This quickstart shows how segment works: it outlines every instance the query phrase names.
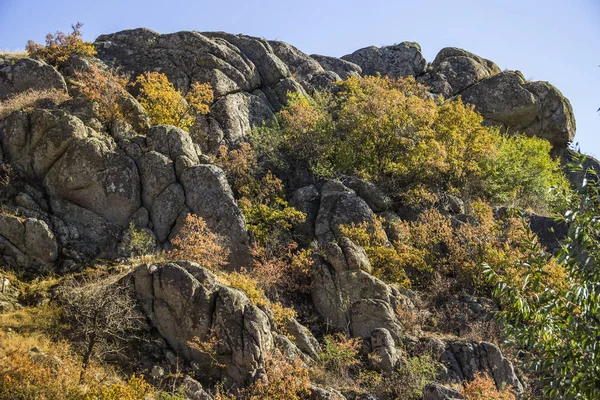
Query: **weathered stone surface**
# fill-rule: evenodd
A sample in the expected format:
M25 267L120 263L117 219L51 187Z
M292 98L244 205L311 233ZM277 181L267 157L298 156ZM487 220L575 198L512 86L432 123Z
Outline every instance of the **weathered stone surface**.
M333 57L314 54L310 56L314 59L322 66L324 70L334 72L343 79L353 76L354 77L360 77L362 74L362 68L358 65L346 60L334 57Z
M393 202L391 198L387 195L378 187L374 184L356 177L348 177L343 180L344 185L355 191L369 206L375 213L386 211L392 206Z
M309 81L317 74L325 72L324 68L313 58L302 52L292 45L279 41L269 41L270 44L276 56L284 62L295 77L300 82Z
M217 121L224 132L224 144L235 145L248 140L248 136L252 128L260 125L265 121L270 120L274 115L270 108L269 104L261 97L245 92L240 92L228 95L217 100L211 109L211 115Z
M326 181L321 192L321 198L319 211L315 221L315 235L319 241L325 243L333 241L337 238L341 238L340 227L341 225L354 223L359 224L365 221L369 222L374 220L374 216L373 212L366 202L359 197L354 191L344 186L340 181Z
M437 383L431 383L426 386L423 390L423 400L451 400L464 399L464 396L454 389L447 387L441 385Z
M0 101L5 100L10 97L28 90L44 90L55 89L64 91L66 93L67 87L64 79L60 73L53 67L41 61L28 58L23 58L18 60L14 64L0 60Z
M142 203L148 210L152 210L155 199L170 185L176 182L175 168L172 160L163 154L155 151L150 151L141 156L137 161L137 165L139 170L141 182L141 195Z
M71 249L88 257L98 257L111 258L117 256L117 247L122 227L108 221L98 214L92 211L74 204L61 198L51 197L50 202L51 207L54 218L53 223L57 235L63 248L63 254L65 248Z
M391 46L378 47L372 46L357 50L354 53L343 56L342 59L356 64L360 66L364 75L372 76L378 73L382 75L387 75L392 78L397 78L412 75L416 77L425 73L426 66L426 62L421 53L421 48L417 43L411 42L403 42L399 44Z
M2 214L0 217L0 234L14 246L31 259L30 264L48 264L54 262L58 255L58 245L54 234L49 226L44 221L32 218L23 219L16 216Z
M573 140L575 132L575 122L570 103L556 88L545 82L538 82L528 83L520 72L505 71L483 80L465 90L461 94L464 102L474 104L477 111L481 113L489 123L500 124L513 131L524 131L531 135L547 139L557 150L562 150Z
M394 310L399 303L401 295L383 282L363 270L356 270L336 271L324 260L317 258L313 272L313 278L311 290L313 302L318 312L333 326L339 329L350 329L350 335L368 338L373 330L379 328L386 328L397 342L402 331L402 325L396 318Z
M224 364L223 377L235 384L243 384L255 378L263 370L265 357L274 345L269 322L264 312L252 304L243 292L229 287L220 285L213 274L197 264L186 262L180 262L161 265L141 265L135 272L135 287L145 312L161 334L177 352L190 360L205 361L202 354L188 344L194 339L206 340L210 331L222 341L216 348L218 358Z
M458 94L465 89L482 80L501 72L499 67L491 61L482 58L476 55L461 49L452 47L448 47L443 49L439 52L431 66L431 71L424 75L420 80L430 87L430 90L434 93L443 95L447 98Z
M236 203L223 171L218 166L203 164L185 169L181 175L181 183L184 189L186 198L186 205L196 214L203 218L211 229L224 235L231 250L230 261L234 266L248 266L250 257L248 244L249 240L245 225L244 217Z
M346 397L344 396L338 391L332 388L325 388L313 385L310 388L310 400L346 400Z
M71 144L88 136L88 131L82 122L77 118L62 111L56 110L35 109L30 112L16 112L0 123L0 141L6 155L7 161L30 177L42 180L57 160L64 154Z
M169 236L181 212L184 208L186 199L184 191L181 185L177 183L172 183L159 194L154 202L150 215L153 225L153 229L159 241L164 242Z
M65 153L52 167L44 179L44 185L49 195L62 198L101 215L109 221L123 227L127 226L130 216L141 206L140 193L140 181L137 168L134 162L119 149L111 138L104 136L97 136L73 142Z
M371 332L370 336L372 353L376 356L377 366L380 370L387 374L391 374L394 370L400 358L400 352L396 349L393 338L388 330L384 328L377 328Z

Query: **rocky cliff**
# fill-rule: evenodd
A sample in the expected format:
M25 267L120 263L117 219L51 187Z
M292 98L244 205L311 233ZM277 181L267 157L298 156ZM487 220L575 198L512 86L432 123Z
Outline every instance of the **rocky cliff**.
M247 139L252 129L268 120L285 105L289 93L311 94L347 77L381 74L396 78L412 75L435 95L450 99L460 96L484 116L485 123L549 140L555 154L562 154L575 135L575 123L570 102L548 82L528 82L519 71L502 71L495 63L458 48L443 48L432 62L426 62L417 43L405 42L392 46L363 48L340 58L306 54L286 43L221 32L159 34L147 29L137 29L99 36L94 43L100 61L135 76L146 71L161 71L184 94L193 82L210 82L216 94L208 115L200 118L189 132L167 125L150 126L139 104L131 97L131 119L113 122L105 132L92 106L82 100L69 80L75 67L91 62L75 58L59 70L34 59L0 59L0 101L31 89L55 89L70 93L74 99L57 105L50 103L13 113L0 120L0 162L11 167L13 180L3 191L3 199L13 212L0 213L0 263L35 274L51 270L66 271L93 259L128 256L122 251L130 224L148 233L158 249L167 249L189 213L200 215L212 229L227 237L231 267L249 266L250 244L246 223L223 171L209 160L220 144L232 147ZM300 230L306 242L316 241L326 249L315 261L312 274L311 300L315 310L331 329L347 330L351 336L366 339L380 355L382 368L393 369L400 361L400 346L417 355L424 345L447 367L443 383L471 379L477 371L488 371L497 385L508 384L521 391L522 385L511 364L494 344L407 337L397 310L415 306L410 293L403 293L371 275L370 264L364 250L340 234L340 225L374 220L375 215L398 220L401 214L383 192L367 182L354 178L343 181L296 181L288 200L308 217ZM264 366L264 354L277 342L289 343L288 348L306 358L317 356L315 337L296 321L294 341L275 333L268 312L250 303L243 293L218 283L210 272L195 264L182 262L141 266L135 273L135 287L148 318L173 349L192 361L199 357L186 343L194 336L206 337L210 329L227 338L220 352L228 356L224 376L239 384L255 378ZM443 398L442 389L431 388L431 399Z

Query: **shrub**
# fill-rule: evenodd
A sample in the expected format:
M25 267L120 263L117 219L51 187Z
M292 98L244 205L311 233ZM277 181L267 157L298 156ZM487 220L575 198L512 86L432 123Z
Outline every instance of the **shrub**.
M168 255L171 259L183 259L196 262L209 269L215 271L226 265L228 256L230 251L224 245L224 238L210 230L204 220L199 216L195 214L188 214L182 227L178 235L171 241L173 248Z
M266 378L258 380L245 389L243 389L238 397L242 399L253 400L271 399L276 400L298 400L307 398L310 394L310 389L311 383L308 371L299 357L290 362L281 356L277 357L270 355L265 359L265 372Z
M504 325L507 334L522 350L528 367L539 374L545 396L552 398L569 398L596 399L600 394L599 382L600 372L600 348L598 341L600 334L600 221L598 217L600 182L596 173L590 168L583 180L581 192L576 195L568 194L563 200L565 204L559 219L570 228L557 256L557 263L564 271L561 284L557 286L548 274L548 257L536 242L529 243L532 249L527 257L520 258L524 277L516 283L509 277L496 272L493 264L485 269L490 281L496 283L495 294L504 307L499 316ZM584 159L576 159L571 168L575 171L582 171Z
M100 68L95 64L93 64L84 71L75 71L76 80L84 96L89 100L98 104L99 117L105 121L111 121L117 119L125 119L121 104L123 99L128 95L125 89L127 85L128 81L127 77L119 75L117 71Z
M411 201L411 194L422 195L426 198L438 192L447 192L458 196L467 201L480 198L504 203L520 197L518 205L545 209L551 201L546 192L552 185L565 183L564 178L548 153L550 144L541 139L532 139L521 136L514 138L501 134L498 128L482 125L483 118L475 111L473 106L464 104L460 98L450 101L432 100L425 87L417 83L413 77L396 80L386 77L376 76L363 78L351 77L339 83L334 93L317 93L312 99L299 95L290 96L287 106L277 114L277 121L256 130L251 138L261 154L273 161L281 151L290 162L301 160L306 161L313 173L319 176L333 176L341 174L357 175L382 185L395 195L403 195L404 201ZM533 163L527 163L528 155L534 155ZM516 158L511 155L513 149L518 149Z
M209 106L215 98L211 87L209 83L202 83L194 82L185 96L178 90L173 85L164 74L157 72L147 72L137 77L136 83L139 87L139 91L138 100L145 109L149 116L153 124L169 124L188 130L193 124L197 114L207 114L209 111Z
M30 57L42 59L47 63L57 67L61 65L72 56L76 55L86 57L91 57L97 54L92 43L83 41L81 37L82 35L81 28L83 24L79 22L71 26L72 31L69 35L59 31L54 34L47 34L45 40L45 45L41 45L36 43L31 40L27 41L26 49L27 53Z
M363 247L373 268L374 275L389 282L394 282L406 286L411 284L406 272L408 268L418 265L416 262L421 261L412 251L401 252L388 241L380 219L376 218L372 224L365 222L357 225L353 223L349 225L342 225L340 228L341 233L349 238L355 243Z
M82 385L79 379L79 373L82 369L82 362L75 356L66 342L53 340L36 333L25 336L12 332L8 333L0 332L0 398L15 400L43 399L50 400L78 400L82 399L113 400L121 399L140 400L148 398L153 392L149 384L144 381L142 377L133 376L126 382L121 381L112 373L95 364L90 365L89 379Z
M422 399L424 387L432 381L436 376L438 372L438 366L429 355L424 356L412 357L407 358L389 377L384 378L383 389L386 396L396 399L417 400Z
M358 357L358 352L360 345L360 340L356 338L349 338L342 334L338 333L333 335L325 335L321 352L319 356L319 360L326 369L334 373L340 377L347 378L349 374L350 369L360 364Z
M465 384L463 392L466 400L514 400L517 398L511 390L507 389L500 391L496 388L496 384L490 377L477 373L472 381Z
M86 373L93 357L100 358L108 354L122 354L123 344L140 338L140 327L145 318L136 308L136 300L131 288L123 283L116 282L114 278L104 279L86 278L80 281L72 279L61 285L59 292L59 303L61 308L63 320L69 325L68 330L75 346L82 357L80 376L81 382L86 377Z
M34 90L30 89L26 91L15 95L6 100L0 102L0 121L14 112L28 109L34 107L42 100L49 100L57 104L59 104L70 99L70 96L62 90L55 89L43 90Z
M217 162L225 171L238 198L240 207L245 217L249 231L260 245L266 246L270 243L278 244L285 240L293 226L304 221L305 215L289 205L284 199L284 191L282 182L269 171L263 172L258 168L253 149L249 143L241 143L239 149L228 150L224 145L220 147Z
M565 175L561 173L561 167L559 158L553 160L550 156L551 145L547 140L519 135L513 136L503 136L498 145L499 151L494 163L490 167L485 182L484 189L488 196L494 203L511 205L512 207L531 208L535 210L546 211L554 206L558 199L554 192L548 189L552 187L557 187L561 189L567 189L569 185Z
M136 227L133 222L131 222L126 232L125 232L119 249L122 253L131 257L139 257L149 255L155 251L156 247L155 238L148 229Z

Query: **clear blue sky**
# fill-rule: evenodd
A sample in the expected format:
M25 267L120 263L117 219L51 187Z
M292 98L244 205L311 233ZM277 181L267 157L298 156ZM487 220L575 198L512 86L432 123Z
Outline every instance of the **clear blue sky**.
M84 22L84 38L94 40L99 34L139 27L147 27L162 33L189 30L207 31L218 30L252 35L289 42L305 52L340 56L369 45L386 45L408 40L420 43L426 59L431 62L439 50L447 46L461 47L496 62L503 69L519 69L528 79L549 81L561 90L570 100L574 108L578 128L576 138L584 152L600 157L600 115L596 111L600 106L600 0L439 0L417 1L413 0L327 1L306 0L302 1L198 0L56 0L0 0L0 49L22 49L29 38L41 43L46 33L58 30L69 31L71 22Z

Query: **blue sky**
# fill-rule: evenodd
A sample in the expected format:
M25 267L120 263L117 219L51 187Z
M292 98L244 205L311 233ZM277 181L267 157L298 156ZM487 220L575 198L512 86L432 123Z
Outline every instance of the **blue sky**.
M164 33L186 30L210 31L219 30L252 35L289 42L305 52L341 56L364 46L393 44L408 40L420 43L426 60L432 61L441 48L449 46L461 47L496 62L502 69L519 69L527 79L548 81L560 89L573 105L578 128L575 140L586 153L600 157L600 114L596 112L600 105L600 0L498 0L358 1L293 1L186 0L94 0L0 0L0 49L11 50L22 49L29 38L42 43L46 33L58 30L68 31L72 22L84 22L84 38L94 40L99 34L143 26Z

